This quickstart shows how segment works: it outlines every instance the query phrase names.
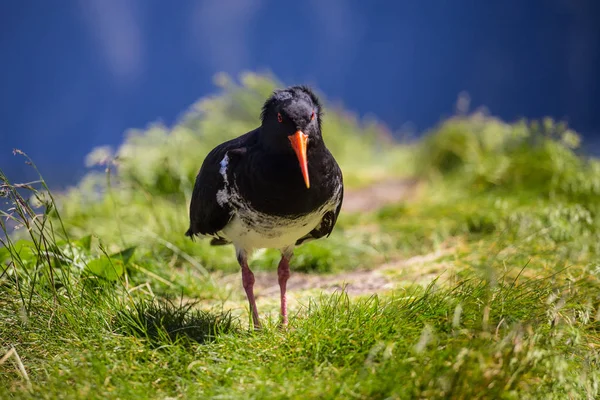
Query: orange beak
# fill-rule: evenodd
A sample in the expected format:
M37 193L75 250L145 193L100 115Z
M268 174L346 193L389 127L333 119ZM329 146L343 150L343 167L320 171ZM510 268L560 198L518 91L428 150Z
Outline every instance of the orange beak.
M301 130L297 130L294 135L288 136L292 147L296 154L299 162L302 174L307 188L310 188L309 176L308 172L307 161L307 143L308 135L304 134Z

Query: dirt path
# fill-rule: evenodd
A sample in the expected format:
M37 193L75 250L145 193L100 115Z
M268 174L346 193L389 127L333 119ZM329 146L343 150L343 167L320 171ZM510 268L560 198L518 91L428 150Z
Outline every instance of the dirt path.
M342 207L343 212L360 212L371 211L380 208L385 205L408 199L414 195L418 189L419 185L419 181L412 179L389 179L358 189L347 189L344 196L344 201Z
M319 290L331 293L344 287L347 293L353 295L368 295L394 289L401 284L427 284L441 275L442 280L451 278L454 266L440 259L452 253L453 249L446 249L441 251L386 263L369 270L362 270L322 275L293 272L287 286L289 291ZM261 297L278 296L279 292L276 272L257 271L255 274L257 295ZM236 273L235 279L239 279Z

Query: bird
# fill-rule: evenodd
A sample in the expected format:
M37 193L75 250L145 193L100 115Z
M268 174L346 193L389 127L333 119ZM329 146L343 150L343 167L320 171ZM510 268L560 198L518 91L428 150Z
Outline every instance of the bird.
M290 274L290 263L296 247L308 242L330 236L337 222L343 202L344 186L342 170L325 143L322 133L323 106L314 91L306 85L296 85L273 90L262 106L259 126L251 131L224 142L212 149L204 159L195 180L189 207L189 229L184 234L193 240L197 237L210 239L210 246L233 245L237 260L241 268L242 284L246 294L254 327L259 330L262 326L257 309L254 291L255 277L248 264L249 258L256 249L277 249L281 255L277 270L280 293L280 326L288 326L286 287Z

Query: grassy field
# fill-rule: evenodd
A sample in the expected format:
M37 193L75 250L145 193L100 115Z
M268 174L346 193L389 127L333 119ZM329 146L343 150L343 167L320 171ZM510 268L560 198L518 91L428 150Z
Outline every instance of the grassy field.
M600 394L600 162L580 155L578 134L551 120L506 123L479 113L460 115L445 121L417 142L398 143L375 121L364 121L328 105L323 137L342 166L348 187L347 203L356 204L383 179L403 189L392 198L373 205L344 208L332 237L300 246L293 259L289 293L290 325L285 331L278 328L277 251L257 251L250 264L257 277L257 302L266 327L260 331L251 330L247 305L233 249L184 238L192 182L205 154L217 143L255 127L262 99L278 84L273 78L246 73L238 85L225 76L218 77L219 93L195 103L174 127L154 125L130 133L118 149L95 148L86 159L91 171L78 185L63 193L50 193L42 176L27 184L17 184L0 172L0 191L5 203L0 221L4 233L0 255L0 398L115 398L126 399L207 398L432 399L595 399Z

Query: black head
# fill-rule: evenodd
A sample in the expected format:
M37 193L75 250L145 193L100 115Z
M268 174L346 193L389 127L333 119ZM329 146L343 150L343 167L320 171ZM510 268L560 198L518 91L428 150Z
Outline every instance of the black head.
M279 125L279 130L287 129L293 132L298 129L304 131L309 135L316 134L320 136L322 113L322 109L321 104L318 98L310 88L306 86L292 86L285 89L274 91L264 104L261 115L262 125L264 126L275 127Z
M274 91L272 95L264 104L261 115L262 123L261 140L268 149L274 152L296 154L305 180L306 186L309 187L307 160L307 152L311 147L318 146L323 143L321 132L322 107L317 97L307 86L293 86L285 89Z

